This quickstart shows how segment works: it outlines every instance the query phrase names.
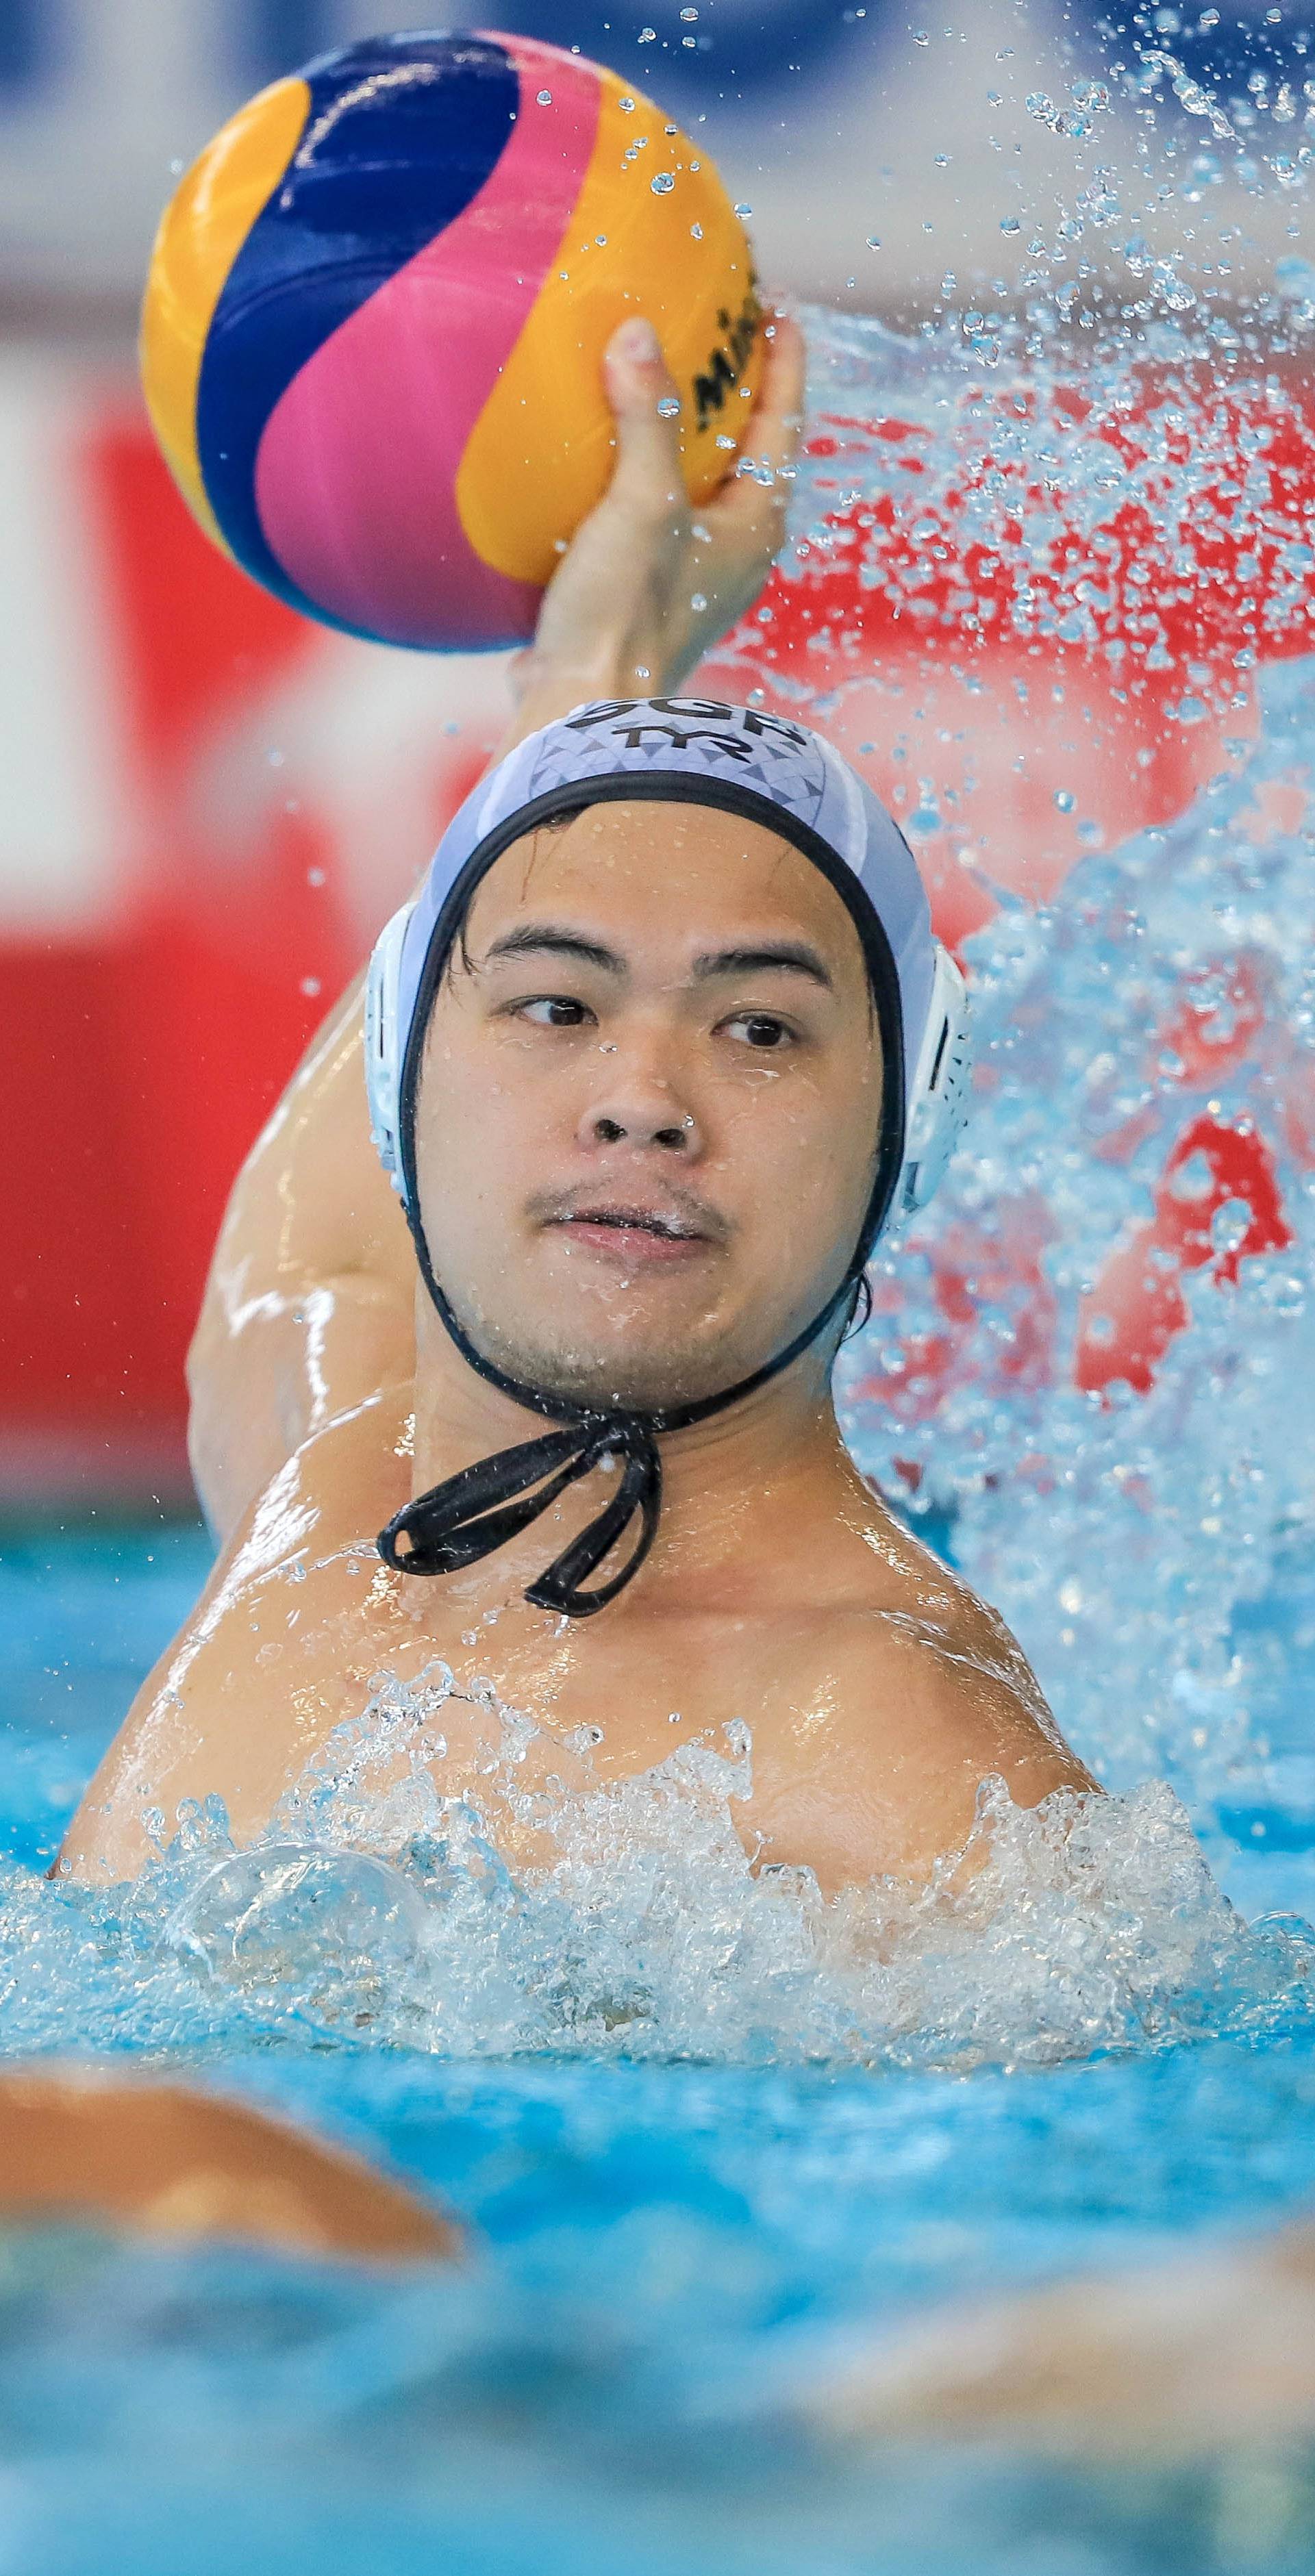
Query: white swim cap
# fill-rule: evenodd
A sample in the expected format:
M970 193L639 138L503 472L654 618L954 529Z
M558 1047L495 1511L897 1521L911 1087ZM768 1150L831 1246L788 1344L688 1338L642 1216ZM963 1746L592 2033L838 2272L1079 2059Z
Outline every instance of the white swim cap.
M445 832L418 896L388 923L371 960L366 999L366 1067L374 1142L405 1208L425 1286L450 1335L473 1369L530 1409L570 1426L482 1461L407 1505L378 1538L384 1561L404 1571L435 1576L471 1564L518 1534L570 1484L610 1459L623 1469L619 1490L525 1594L537 1606L576 1617L602 1609L636 1573L656 1533L662 1491L658 1434L682 1428L730 1405L791 1364L852 1297L891 1208L924 1203L941 1174L963 1114L968 1068L965 983L957 967L934 939L925 892L903 835L864 782L817 733L793 720L703 698L590 702L525 739L472 791ZM882 1108L873 1187L861 1233L840 1286L802 1332L749 1378L712 1396L655 1411L591 1406L513 1379L468 1339L435 1275L418 1204L414 1124L426 1033L440 978L477 886L502 852L543 823L600 802L642 800L708 805L763 824L814 862L846 904L864 950L882 1045ZM640 1535L621 1571L591 1590L585 1587L637 1517Z

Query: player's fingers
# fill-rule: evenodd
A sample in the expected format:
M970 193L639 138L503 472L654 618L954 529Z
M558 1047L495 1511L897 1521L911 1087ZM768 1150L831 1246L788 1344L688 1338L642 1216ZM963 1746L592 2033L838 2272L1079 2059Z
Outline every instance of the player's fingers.
M685 507L685 492L679 444L679 397L652 324L642 317L631 317L615 331L605 351L605 382L616 426L618 455L608 497L650 515Z
M738 548L748 543L773 554L781 544L785 512L793 489L796 458L802 432L805 394L806 347L802 331L790 316L776 314L758 399L745 428L736 467L714 502L711 513Z
M744 453L777 470L794 462L801 437L805 398L806 345L801 328L791 315L777 311L768 327L764 372L760 390L741 443Z

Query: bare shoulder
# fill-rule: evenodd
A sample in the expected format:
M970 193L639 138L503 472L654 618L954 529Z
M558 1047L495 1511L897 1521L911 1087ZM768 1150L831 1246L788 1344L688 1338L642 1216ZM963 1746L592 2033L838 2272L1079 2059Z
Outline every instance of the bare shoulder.
M870 1581L862 1577L815 1613L795 1670L783 1675L770 1761L757 1764L756 1820L777 1859L807 1858L828 1888L880 1874L922 1879L944 1856L961 1851L971 1832L982 1782L1002 1778L1016 1804L1032 1808L1057 1791L1090 1791L1099 1786L1065 1742L1022 1650L1002 1618L960 1578L883 1513Z
M946 1752L958 1749L974 1758L995 1751L1005 1772L1030 1765L1052 1785L1095 1786L1091 1776L1067 1746L1024 1651L999 1612L979 1596L963 1578L883 1510L870 1543L883 1571L863 1614L851 1626L848 1652L855 1679L880 1664L911 1696L935 1743Z

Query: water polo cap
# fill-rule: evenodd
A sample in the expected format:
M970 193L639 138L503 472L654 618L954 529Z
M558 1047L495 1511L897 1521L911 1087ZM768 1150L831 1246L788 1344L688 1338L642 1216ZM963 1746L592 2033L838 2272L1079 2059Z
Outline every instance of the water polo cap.
M517 1401L564 1427L471 1466L405 1507L378 1538L384 1561L414 1575L456 1572L518 1535L571 1484L607 1460L621 1467L620 1483L604 1507L525 1594L533 1604L572 1616L587 1615L612 1601L644 1561L657 1527L662 1489L658 1434L686 1427L729 1406L790 1365L849 1300L892 1208L923 1204L947 1161L964 1109L968 1064L965 987L958 969L934 939L919 871L894 821L860 778L820 736L794 720L701 698L655 698L586 704L523 740L470 794L444 833L420 893L384 928L371 961L366 996L366 1062L373 1140L406 1212L425 1286L446 1329L473 1369ZM882 1045L883 1100L874 1183L860 1237L840 1286L812 1322L751 1377L698 1402L651 1411L587 1404L517 1381L471 1343L433 1270L418 1201L415 1134L417 1098L428 1024L441 975L476 888L502 852L540 825L596 804L624 799L707 805L764 825L817 864L852 916L867 964ZM639 1532L620 1571L590 1590L584 1587L637 1519Z

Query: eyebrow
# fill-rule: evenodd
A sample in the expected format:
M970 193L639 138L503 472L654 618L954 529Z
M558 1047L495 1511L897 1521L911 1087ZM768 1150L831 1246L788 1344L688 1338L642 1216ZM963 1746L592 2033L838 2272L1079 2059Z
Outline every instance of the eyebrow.
M727 975L779 971L799 973L826 990L833 990L833 978L819 953L806 943L793 941L764 941L700 954L693 962L693 978L700 982ZM618 976L628 972L627 960L616 951L581 934L555 925L530 923L516 927L492 941L486 953L486 961L545 953L570 958Z
M548 924L531 923L512 929L492 941L486 953L486 962L538 953L551 953L592 965L610 973L621 975L627 971L625 959L617 952L576 932Z
M733 947L700 955L694 961L693 974L698 981L722 975L780 971L800 973L828 991L833 989L833 979L819 953L806 943L791 941L772 941Z

